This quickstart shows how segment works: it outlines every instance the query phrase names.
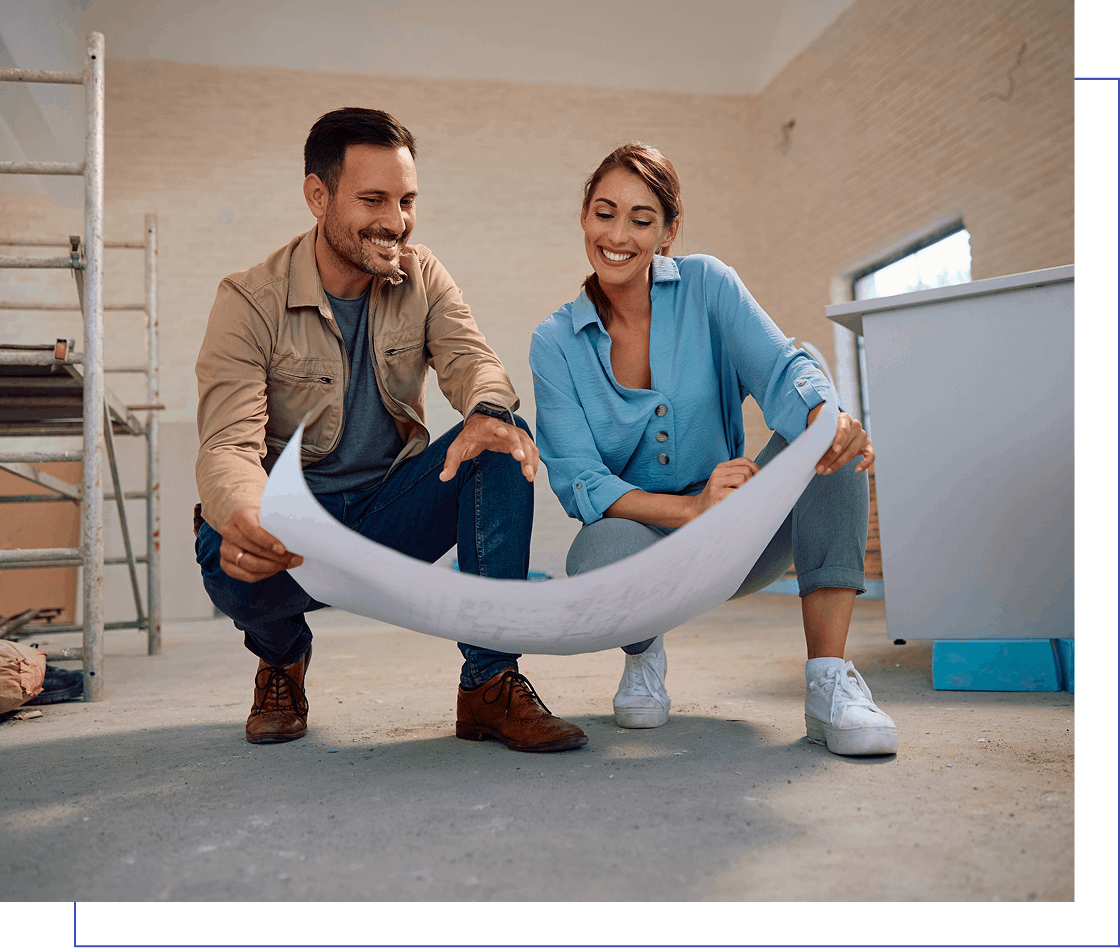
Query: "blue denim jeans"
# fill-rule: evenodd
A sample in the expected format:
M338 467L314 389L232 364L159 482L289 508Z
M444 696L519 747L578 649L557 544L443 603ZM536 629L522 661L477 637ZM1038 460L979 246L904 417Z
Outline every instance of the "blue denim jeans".
M854 471L862 459L859 455L841 469L829 475L815 475L731 599L758 592L782 576L792 564L796 567L800 597L822 587L843 587L865 592L864 562L869 512L868 474ZM612 563L643 550L672 532L672 528L657 527L619 518L605 518L581 528L568 551L566 567L569 577ZM754 460L762 467L789 445L776 433ZM653 639L623 647L626 652L636 655L649 647Z
M509 455L487 451L460 465L455 477L446 483L439 480L447 449L462 428L461 422L433 443L421 454L404 462L383 482L365 490L315 495L324 508L347 527L376 542L423 561L434 562L456 544L460 571L496 578L527 579L533 513L533 485L524 479L519 463ZM299 659L311 645L312 635L304 614L328 606L310 597L286 570L254 584L231 578L220 567L221 536L204 522L196 539L196 558L201 568L204 585L214 604L244 632L245 647L269 664L289 664ZM506 667L516 668L519 656L458 643L464 658L460 681L464 688L475 688ZM526 422L515 416L518 426L528 432Z

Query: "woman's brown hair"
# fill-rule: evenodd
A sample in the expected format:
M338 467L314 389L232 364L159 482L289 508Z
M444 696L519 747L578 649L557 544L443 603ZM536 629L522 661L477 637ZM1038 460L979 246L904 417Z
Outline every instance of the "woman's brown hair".
M632 141L615 148L588 178L584 186L583 215L588 212L595 191L607 173L618 168L635 175L646 185L659 201L667 227L683 215L683 205L679 180L672 163L657 149L638 141ZM583 281L583 287L605 326L613 313L609 301L600 284L596 274L592 273ZM674 239L671 235L666 243L656 252L667 256Z

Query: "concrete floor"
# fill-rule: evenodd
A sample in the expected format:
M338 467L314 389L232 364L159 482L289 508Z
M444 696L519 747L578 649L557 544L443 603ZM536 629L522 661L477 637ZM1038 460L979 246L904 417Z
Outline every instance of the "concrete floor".
M666 636L673 715L660 730L625 731L614 726L610 703L623 663L618 651L570 657L528 656L521 664L551 710L583 726L591 741L581 751L525 755L453 737L458 654L452 643L332 611L316 614L316 655L308 677L310 732L291 744L254 746L242 740L255 663L226 619L165 626L163 655L147 658L137 632L108 633L105 701L43 706L43 717L0 725L2 899L47 901L476 901L1063 901L1074 899L1074 698L1068 694L936 692L930 684L930 644L893 645L887 636L882 602L858 602L848 652L899 729L899 754L888 758L842 759L805 740L802 716L804 647L797 598L759 595L723 605Z

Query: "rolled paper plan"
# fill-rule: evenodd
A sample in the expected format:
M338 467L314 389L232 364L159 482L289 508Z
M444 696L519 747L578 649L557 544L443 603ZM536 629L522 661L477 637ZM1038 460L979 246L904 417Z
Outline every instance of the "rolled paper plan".
M815 466L829 446L836 430L838 409L830 400L811 426L755 476L709 511L634 556L580 575L543 582L485 578L427 564L376 543L347 528L327 513L307 488L298 459L303 427L297 430L272 469L262 500L260 524L304 560L290 575L315 599L349 612L422 633L507 652L567 655L603 650L636 642L668 631L726 601L736 591L815 473Z

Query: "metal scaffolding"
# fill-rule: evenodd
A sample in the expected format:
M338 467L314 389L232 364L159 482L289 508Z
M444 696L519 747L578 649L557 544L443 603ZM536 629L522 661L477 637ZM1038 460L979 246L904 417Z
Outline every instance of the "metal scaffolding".
M11 68L0 68L0 81L80 84L85 88L86 150L83 163L0 162L0 173L81 175L85 184L84 237L71 236L69 240L0 238L0 246L70 248L66 257L0 255L0 268L71 269L77 285L79 305L0 300L0 310L81 310L83 325L83 352L75 353L73 340L59 339L45 344L0 346L0 436L82 436L82 452L0 452L0 468L50 489L51 494L0 496L0 502L81 502L81 544L79 548L0 550L0 570L81 565L83 572L82 624L42 626L47 633L82 632L82 648L47 652L50 659L83 659L85 701L100 700L103 694L103 630L134 627L147 631L149 655L160 652L160 535L158 322L156 278L157 222L155 215L146 215L144 241L105 242L103 236L104 204L104 37L97 32L86 35L86 63L81 75ZM141 311L146 314L146 365L113 367L107 371L146 373L146 404L126 406L104 388L103 313L105 309ZM103 306L103 260L106 247L144 250L145 302L124 306ZM138 618L106 624L103 607L104 565L127 564ZM116 435L141 436L147 440L146 490L125 493L121 488L114 441ZM133 498L146 500L146 555L134 556L124 503ZM106 559L104 552L105 501L115 502L126 555ZM36 462L79 461L83 466L82 486L68 484L32 466ZM147 566L147 604L142 601L136 564ZM107 460L114 489L103 493L103 466ZM133 412L147 411L142 423Z

